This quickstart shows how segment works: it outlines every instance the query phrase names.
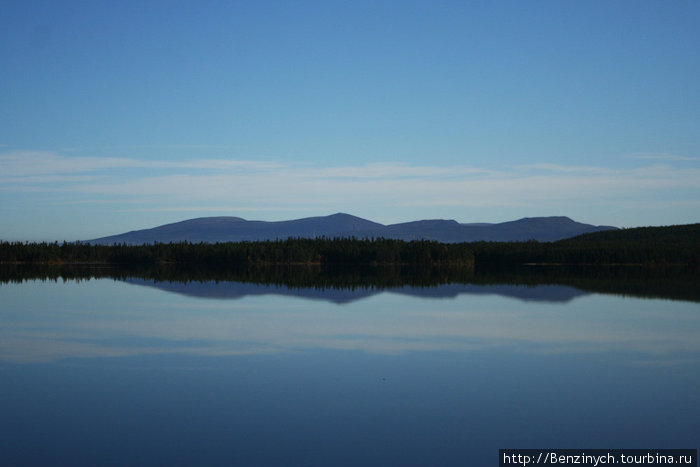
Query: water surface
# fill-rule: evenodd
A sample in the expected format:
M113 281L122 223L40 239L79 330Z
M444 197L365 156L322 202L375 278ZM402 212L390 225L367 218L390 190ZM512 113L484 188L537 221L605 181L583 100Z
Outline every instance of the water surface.
M105 279L50 281L33 280L0 285L0 465L495 465L499 448L558 447L697 448L700 430L700 305L691 301L636 298L591 292L561 285L454 284L432 287L299 288L233 282L173 283L141 279Z

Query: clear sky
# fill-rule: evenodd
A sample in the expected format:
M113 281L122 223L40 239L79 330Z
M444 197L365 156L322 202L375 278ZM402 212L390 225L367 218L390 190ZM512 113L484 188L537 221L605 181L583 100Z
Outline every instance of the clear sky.
M533 216L566 215L582 222L629 227L700 222L700 3L696 1L398 1L65 1L3 0L0 9L0 240L84 240L201 216L232 215L249 219L278 220L345 212L383 223L442 217L464 222L498 222Z

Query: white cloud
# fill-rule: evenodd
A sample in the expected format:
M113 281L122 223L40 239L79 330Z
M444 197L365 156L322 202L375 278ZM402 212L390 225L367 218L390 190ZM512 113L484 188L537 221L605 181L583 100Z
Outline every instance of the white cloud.
M118 158L83 157L69 157L50 152L34 151L17 151L0 155L0 172L5 182L9 177L28 177L42 175L77 174L122 167L145 167L145 162L128 159Z
M122 209L152 211L169 211L256 212L307 212L319 214L341 210L354 213L389 212L396 208L422 208L426 214L415 214L420 218L432 217L434 208L456 213L461 208L516 209L524 215L540 212L572 214L597 206L606 210L634 206L640 211L653 204L657 210L685 205L687 209L700 200L700 168L679 168L659 164L621 169L606 167L542 164L508 167L501 170L463 165L442 166L387 162L348 166L324 166L263 161L212 159L175 161L147 161L129 158L74 157L45 152L15 152L0 155L0 193L6 196L34 193L38 202L48 206L97 200L118 210L118 201L125 203Z
M609 203L613 204L623 200L647 198L658 192L657 203L666 199L665 192L676 190L696 190L700 185L700 169L680 170L658 166L621 170L602 169L598 171L572 169L553 172L549 170L500 172L460 167L408 166L400 164L395 172L392 165L373 165L342 168L309 168L290 165L258 169L254 171L223 170L216 173L175 174L151 177L139 177L83 184L72 184L65 188L96 196L146 197L167 199L168 204L179 203L186 205L203 206L222 201L235 202L236 210L302 210L315 209L320 212L355 206L372 205L388 209L401 206L446 207L520 207L524 209L565 203L591 205Z
M281 167L279 163L241 160L229 160L209 159L177 161L150 161L130 158L68 156L46 151L15 151L0 155L0 172L3 182L10 181L11 177L31 177L41 175L81 174L107 171L111 169L137 169L141 168L166 169L189 169L212 170L228 169L269 170Z

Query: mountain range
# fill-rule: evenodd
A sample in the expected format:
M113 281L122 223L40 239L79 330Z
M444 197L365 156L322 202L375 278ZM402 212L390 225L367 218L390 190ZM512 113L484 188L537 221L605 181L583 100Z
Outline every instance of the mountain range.
M577 222L565 216L523 218L518 220L500 223L459 223L454 220L423 220L385 225L343 213L283 221L266 221L248 220L238 217L207 217L191 219L147 229L138 230L86 241L95 244L129 244L134 245L161 242L165 243L187 241L196 243L203 242L256 241L292 238L341 237L372 238L390 238L404 240L416 240L423 239L449 243L480 241L554 241L596 231L618 229L610 226L596 226Z

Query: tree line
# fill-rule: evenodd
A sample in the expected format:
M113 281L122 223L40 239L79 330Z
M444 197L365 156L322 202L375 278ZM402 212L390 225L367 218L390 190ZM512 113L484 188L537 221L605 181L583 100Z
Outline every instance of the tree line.
M180 242L176 243L158 243L139 245L95 245L84 243L38 243L0 242L0 262L7 263L83 264L100 263L123 265L138 265L172 263L177 264L195 264L213 267L225 267L246 264L329 264L447 266L473 267L474 259L472 251L467 244L444 244L428 240L406 241L389 239L323 238L310 239L297 238L284 240L249 242L203 243Z
M700 224L664 227L649 227L592 233L554 242L489 242L447 243L425 240L407 241L381 238L369 239L347 238L299 238L271 241L212 243L158 243L139 245L99 245L75 242L52 243L0 242L0 263L59 264L85 264L98 263L119 265L192 264L212 268L226 268L252 264L283 265L304 264L333 265L381 265L444 266L468 268L528 264L595 264L600 265L631 264L653 266L682 265L697 268L700 264Z

